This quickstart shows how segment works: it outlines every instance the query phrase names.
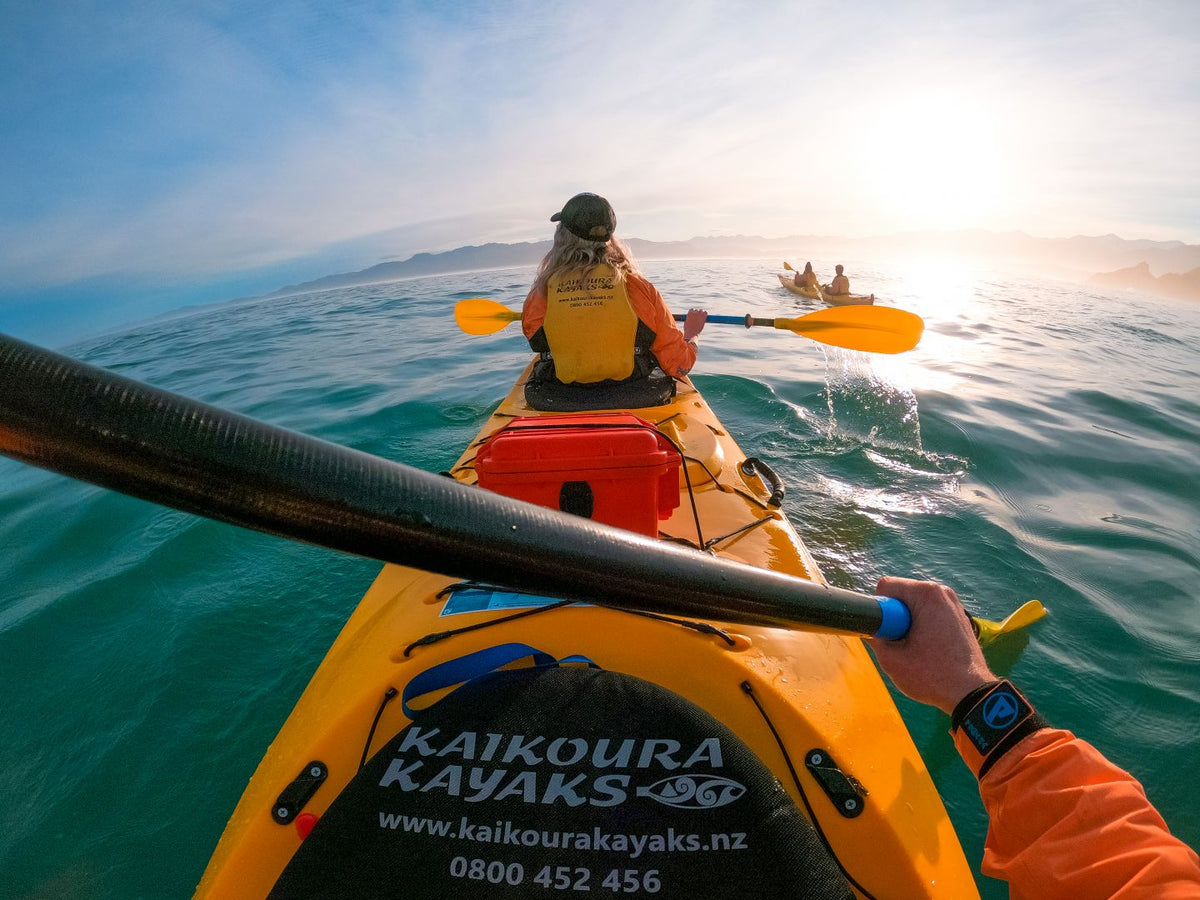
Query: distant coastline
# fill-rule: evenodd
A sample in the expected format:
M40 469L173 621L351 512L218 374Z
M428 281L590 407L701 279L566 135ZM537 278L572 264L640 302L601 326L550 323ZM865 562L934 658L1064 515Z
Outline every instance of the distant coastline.
M1097 274L1088 280L1090 284L1106 287L1124 289L1132 289L1179 299L1200 300L1200 267L1181 273L1165 273L1159 276L1153 274L1148 263L1143 261L1136 265L1110 272Z
M811 235L768 238L753 236L695 237L685 241L657 242L634 238L627 240L637 258L644 260L722 258L790 258L897 259L945 255L1002 265L1014 270L1108 287L1131 288L1165 296L1200 299L1200 246L1174 241L1127 240L1114 235L1041 238L1020 233L970 232L919 232L875 238L843 238ZM277 296L343 288L423 276L535 265L549 249L549 241L510 244L492 243L435 253L420 253L402 261L387 261L358 271L335 274L278 289L265 296Z

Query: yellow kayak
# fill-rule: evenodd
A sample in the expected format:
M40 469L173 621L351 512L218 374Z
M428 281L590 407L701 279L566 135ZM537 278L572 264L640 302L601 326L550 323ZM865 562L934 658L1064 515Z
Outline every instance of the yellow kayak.
M559 601L388 564L362 599L254 773L206 869L196 896L222 899L274 896L525 897L631 894L672 897L809 896L815 883L850 885L837 896L892 898L979 896L945 807L861 639L837 633L724 624L718 610L703 623ZM460 481L704 549L716 556L824 583L812 557L780 509L782 487L768 468L747 457L687 378L667 406L597 414L551 415L527 407L523 390L528 368L448 474Z
M857 305L872 305L874 301L874 295L849 294L843 295L833 295L825 292L795 284L793 276L780 273L778 277L782 286L797 295L812 299L822 300L829 305L834 306Z

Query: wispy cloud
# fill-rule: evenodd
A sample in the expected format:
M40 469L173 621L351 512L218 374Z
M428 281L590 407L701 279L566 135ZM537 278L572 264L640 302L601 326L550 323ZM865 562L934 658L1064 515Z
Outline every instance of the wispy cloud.
M540 239L549 233L548 214L574 191L592 188L612 196L626 234L667 240L703 233L881 233L934 222L1066 234L1088 230L1199 240L1200 100L1194 67L1200 51L1200 6L1194 3L1018 3L761 3L734 11L727 3L493 4L363 4L322 11L319 4L27 5L13 11L0 45L0 272L10 291L121 273L200 279L276 266L388 234L396 255L490 240ZM955 189L954 178L980 186L975 193Z

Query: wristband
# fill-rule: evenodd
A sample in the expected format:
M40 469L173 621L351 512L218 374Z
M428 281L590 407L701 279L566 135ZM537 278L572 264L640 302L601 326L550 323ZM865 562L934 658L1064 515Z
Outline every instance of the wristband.
M982 778L997 761L1025 737L1048 726L1047 722L1036 712L1020 692L1008 680L1000 680L976 688L958 703L952 715L952 729L957 747L970 768Z

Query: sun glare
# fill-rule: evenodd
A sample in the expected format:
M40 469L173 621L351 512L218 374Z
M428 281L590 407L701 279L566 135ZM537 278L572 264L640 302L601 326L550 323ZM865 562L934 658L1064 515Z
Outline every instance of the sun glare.
M919 349L915 352L890 356L872 356L872 366L876 376L895 387L918 391L935 391L950 393L970 389L963 383L961 372L979 363L980 355L987 352L986 345L962 338L963 325L985 320L987 316L975 286L980 274L975 266L954 257L923 256L911 258L901 269L903 285L920 286L915 295L892 298L896 304L924 317L926 326Z
M883 216L902 219L911 228L955 229L974 226L999 211L1010 187L1009 164L1004 151L1006 130L1004 117L984 107L980 100L949 94L923 94L892 101L862 122L864 145L872 154L861 163L868 189Z

